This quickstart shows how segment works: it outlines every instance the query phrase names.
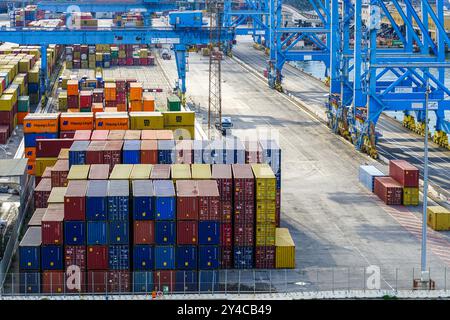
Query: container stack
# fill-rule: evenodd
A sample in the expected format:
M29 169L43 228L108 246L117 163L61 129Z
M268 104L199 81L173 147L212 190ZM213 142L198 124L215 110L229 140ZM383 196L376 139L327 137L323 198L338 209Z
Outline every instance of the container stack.
M19 260L20 282L20 293L37 293L41 292L41 247L42 243L41 236L41 227L29 227L19 245Z
M389 175L403 187L402 203L406 206L411 205L415 206L419 204L419 170L414 166L404 160L391 160L389 163Z
M142 83L135 82L128 85L130 86L129 93L129 103L128 108L131 112L140 111L144 111L143 108L143 87Z

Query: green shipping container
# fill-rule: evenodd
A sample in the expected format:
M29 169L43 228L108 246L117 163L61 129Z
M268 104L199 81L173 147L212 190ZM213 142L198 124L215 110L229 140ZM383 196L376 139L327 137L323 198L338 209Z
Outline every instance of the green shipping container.
M174 96L169 96L167 99L167 105L168 111L181 111L181 102L179 98L180 97Z
M18 101L18 112L29 112L30 110L30 100L29 96L19 96Z

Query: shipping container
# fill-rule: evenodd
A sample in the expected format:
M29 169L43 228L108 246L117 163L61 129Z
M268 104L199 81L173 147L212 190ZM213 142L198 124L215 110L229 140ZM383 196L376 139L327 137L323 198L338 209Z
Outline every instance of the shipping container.
M55 164L51 169L51 175L52 187L63 187L67 186L67 179L69 171L69 161L67 160L58 160Z
M255 230L254 222L238 223L234 222L234 233L233 231L234 244L236 246L251 246L254 244L254 240Z
M402 205L402 200L403 190L401 185L395 180L391 177L376 177L374 186L375 194L388 205Z
M166 180L170 179L171 175L171 165L169 164L155 164L153 167L150 177L150 179L155 180Z
M59 245L42 245L41 250L41 266L42 270L63 270L64 266L63 261L63 247Z
M129 206L130 208L129 199L129 180L110 180L108 184L108 220L129 220Z
M109 178L110 168L109 164L91 164L90 167L88 178L90 180L106 180Z
M193 245L178 245L176 248L176 268L179 270L195 270L197 269L198 251L197 246Z
M220 245L223 246L228 247L233 245L233 224L231 223L221 223L220 226Z
M450 211L447 209L441 206L428 206L427 209L427 225L433 229L433 230L440 231L445 231L450 230Z
M129 271L121 270L119 271L115 270L113 271L109 271L107 274L108 285L107 288L108 292L115 293L127 293L131 292L131 275Z
M234 251L232 246L227 247L221 246L220 251L221 251L220 264L220 268L223 269L232 269L234 265L233 259Z
M104 141L108 140L108 138L109 130L93 130L92 132L91 139L89 140L94 141Z
M64 256L65 268L66 270L70 268L71 266L75 266L78 267L83 274L87 267L86 246L72 246L66 245L64 248Z
M158 140L158 163L161 164L171 164L175 163L176 155L175 145L175 141L173 140Z
M192 173L192 179L197 180L212 179L211 166L212 165L206 164L193 164L191 165Z
M40 158L45 157L57 157L61 149L66 148L71 148L73 143L73 139L62 139L54 138L46 139L36 138L36 157Z
M126 130L124 138L124 140L141 140L141 130Z
M41 293L44 294L59 294L64 293L65 285L65 275L64 271L54 270L47 270L42 272L42 289Z
M148 180L150 177L152 169L152 165L148 164L134 164L130 176L130 180Z
M42 237L41 237L43 245L62 245L64 242L63 228L64 214L64 205L58 204L50 204L47 209L45 214L42 219L42 228L41 226L42 233Z
M46 211L46 208L36 208L34 212L27 225L29 227L38 226L36 227L41 227L42 223L42 218L44 215Z
M109 130L108 139L109 140L123 140L125 136L126 130Z
M219 208L220 197L217 182L214 180L198 180L197 183L198 190L199 216L199 220L211 220L220 221Z
M176 241L176 222L172 221L156 221L155 224L155 244L158 245L175 245Z
M124 140L122 160L123 159L123 164L138 164L141 162L140 159L140 153L141 153L140 149L141 141L139 140Z
M180 164L192 164L193 162L193 144L192 140L179 140L177 141L176 142L176 158L175 163Z
M251 166L255 177L256 183L256 200L276 200L276 178L270 166L264 163L265 164L252 164Z
M107 286L108 276L107 277L108 272L104 270L89 270L87 274L87 289L86 291L90 293L100 293L104 294L107 290Z
M200 270L198 271L199 291L204 292L211 292L213 293L218 291L219 289L220 275L218 271L214 270Z
M19 245L19 266L20 270L34 270L39 271L41 268L41 254L40 250L42 242L42 234L41 227L29 227L26 232L21 241Z
M245 163L251 164L256 163L262 163L262 150L261 146L258 141L246 141L244 142L245 148Z
M372 192L374 192L374 183L375 177L384 176L385 176L382 172L373 166L371 165L361 165L359 168L359 182L363 184L366 188Z
M45 208L47 207L48 199L51 193L52 189L51 183L51 179L41 179L41 180L34 190L34 202L35 208Z
M133 250L133 270L136 271L136 270L141 271L147 270L149 271L154 269L155 264L154 251L154 247L151 245L134 245Z
M87 180L89 173L90 169L90 165L72 165L67 176L67 180L69 181L74 180Z
M129 245L111 245L108 247L109 265L109 269L112 270L126 270L130 268L130 249Z
M220 243L220 223L217 221L199 221L198 226L198 238L199 236L198 243L201 245L219 245Z
M153 277L153 271L142 272L138 272L136 271L134 272L133 273L133 292L136 293L146 293L153 292L154 288Z
M141 140L140 151L140 159L141 163L146 164L157 164L158 162L158 144L156 140Z
M107 220L107 208L108 180L92 180L88 182L87 186L86 199L86 219L95 221L96 220Z
M255 268L260 269L274 269L275 267L275 246L256 246L255 249Z
M66 192L64 196L64 220L85 220L85 208L86 202L87 180L73 180L68 182L68 186Z
M234 268L237 269L249 269L253 268L254 264L253 258L254 252L254 247L250 246L235 246L234 249L234 255L233 259L234 263Z
M389 176L390 176L404 187L419 187L419 171L416 167L404 160L389 160Z
M191 174L190 165L188 164L173 164L171 168L171 173L172 179L173 181L187 179L191 179Z
M154 189L152 181L140 180L132 181L133 201L133 218L136 220L154 220Z
M112 170L113 169L115 165L120 164L122 161L122 151L123 141L119 140L120 141L108 141L105 147L104 152L104 156L103 163L105 164L109 164L110 166L110 170Z
M129 243L130 241L130 229L129 222L127 221L118 221L114 220L116 221L109 221L108 224L109 244L112 245L125 245Z
M176 271L176 278L175 291L178 292L188 293L189 292L196 292L199 290L198 285L198 273L195 271L187 271L183 270L185 271Z
M277 269L290 268L292 269L295 268L295 244L287 228L276 228L276 238L275 247L276 253L275 262L275 266Z
M105 221L87 221L87 244L92 246L93 245L104 245L108 244L108 223Z
M417 187L404 187L403 190L403 205L406 206L418 206L419 204L419 188Z
M168 180L154 180L153 182L155 198L155 214L156 220L175 220L176 208L175 190L173 182Z
M178 220L177 223L177 244L180 245L194 245L198 243L198 221L186 220Z
M211 245L200 245L198 248L198 268L201 270L205 270L218 269L220 264L219 262L220 256L220 248L219 246Z
M87 149L86 154L86 164L101 164L103 163L104 155L104 150L107 143L107 141L91 141Z
M67 245L85 245L86 243L86 225L85 221L65 221L64 224L64 244Z
M154 244L155 233L154 226L154 221L151 221L148 220L144 221L134 221L133 226L134 226L133 235L134 239L133 243L134 245L143 244Z
M177 196L176 200L177 220L198 220L199 213L198 190L197 186L197 182L192 180L176 180L176 190Z
M74 141L69 150L69 164L70 166L75 165L79 165L86 164L86 154L88 147L90 143L89 141Z
M112 171L110 175L110 180L129 180L133 169L133 165L131 164L118 164L114 166Z
M155 269L164 270L171 269L175 269L175 247L173 246L158 246L158 245L154 247L155 253Z
M20 279L20 285L19 292L22 294L37 294L41 292L41 272L33 271L21 271L19 275Z
M236 202L241 200L248 201L253 201L255 196L255 183L251 165L247 164L241 165L243 164L233 164L232 167L234 181L234 201Z
M174 291L176 279L176 275L175 271L171 270L156 270L154 273L154 290L156 291L160 291L166 294L166 293L170 293Z
M49 203L47 204L56 203L64 204L64 200L65 194L67 190L67 187L53 187L49 197L48 198L47 202Z
M108 255L108 246L104 245L92 245L87 247L87 269L90 270L106 270L109 268L108 264L109 260Z

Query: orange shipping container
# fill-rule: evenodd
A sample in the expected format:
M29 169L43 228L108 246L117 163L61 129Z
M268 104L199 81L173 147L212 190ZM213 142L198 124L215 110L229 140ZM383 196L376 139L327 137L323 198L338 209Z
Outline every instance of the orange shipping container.
M118 112L118 109L115 107L105 107L104 110L105 113L113 113Z
M68 80L67 83L67 95L69 96L78 95L78 81L76 80Z
M154 111L155 109L155 101L154 97L147 93L148 94L144 94L143 99L143 111Z
M110 101L116 101L116 84L114 83L105 83L104 88L104 92L105 100Z
M98 112L103 112L103 104L101 103L93 103L92 106L91 111L92 109L93 114L97 113Z
M60 113L29 113L24 119L23 129L25 133L54 133L58 132L59 126L59 121Z
M28 113L29 112L18 112L17 115L18 124L23 124L23 121L25 117Z
M117 106L116 109L117 112L125 112L127 111L127 107L126 103L117 103L116 106Z
M36 147L28 147L24 149L25 157L29 159L30 160L35 161L36 157Z
M95 125L97 130L129 130L129 120L128 113L124 112L109 113L105 112L96 113L95 120Z
M35 168L36 162L31 160L28 160L27 167L27 171L28 175L34 175L35 173Z
M77 113L65 113L61 114L60 121L60 130L63 131L86 130L93 130L94 126L94 118L93 113L89 112L81 112Z
M142 100L143 88L143 87L142 83L137 82L134 82L130 83L130 100L133 101L138 100Z
M134 112L143 111L143 106L142 101L138 100L132 100L134 101L130 101L130 105L129 110L130 112Z

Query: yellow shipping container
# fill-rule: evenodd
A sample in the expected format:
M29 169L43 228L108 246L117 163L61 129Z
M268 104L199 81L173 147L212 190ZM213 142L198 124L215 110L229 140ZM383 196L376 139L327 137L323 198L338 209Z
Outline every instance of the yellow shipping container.
M173 131L173 135L175 140L194 140L195 138L195 127L193 126L186 126L182 127L178 126L165 126L164 130L165 129Z
M146 180L150 179L150 175L153 167L151 164L134 164L130 176L131 181L132 180Z
M192 175L192 179L200 180L201 179L212 179L211 166L208 164L192 164L191 167Z
M256 224L255 236L256 242L256 246L274 246L275 244L275 233L276 228L275 224L271 225L272 224Z
M450 211L443 207L439 206L430 206L428 207L427 208L427 225L433 229L433 230L440 231L445 231L450 230Z
M6 90L4 90L3 94L8 95L12 95L13 97L13 104L17 103L19 94L19 86L11 84Z
M67 178L67 180L84 180L88 179L89 172L90 168L90 165L72 165L70 168Z
M69 150L71 149L66 148L62 148L59 153L58 158L58 160L68 160L69 158Z
M116 164L113 169L111 173L109 178L112 180L129 180L133 169L133 165L131 164Z
M172 180L175 182L177 180L182 180L191 179L191 172L190 165L188 164L172 164L171 167L172 176Z
M276 200L276 179L274 174L271 168L268 164L252 164L252 169L256 179L256 200L262 200L264 199L269 200Z
M58 111L63 111L67 110L68 102L67 92L65 91L63 91L59 93L58 98Z
M36 66L35 65L28 73L28 79L29 83L39 83L39 68Z
M3 94L0 98L0 111L9 111L13 108L14 104L14 99L13 95L7 94Z
M161 112L130 112L130 128L133 130L149 130L147 129L157 130L164 129L164 118Z
M42 176L43 173L47 167L51 167L56 163L57 159L58 158L54 157L56 158L50 157L46 158L36 158L35 176L39 176L38 177Z
M419 188L404 187L403 190L403 205L408 206L418 206L419 204Z
M181 127L188 126L194 126L195 124L195 112L191 111L168 111L162 113L164 117L164 126L177 126Z
M288 268L292 269L295 268L295 244L292 238L288 229L286 228L276 228L275 256L275 268L279 269Z
M48 199L48 204L54 203L52 204L59 203L64 203L64 196L66 192L67 188L68 187L53 187L51 191L50 195Z
M257 200L256 203L256 223L259 224L271 224L275 225L276 221L276 205L275 201L271 200Z

